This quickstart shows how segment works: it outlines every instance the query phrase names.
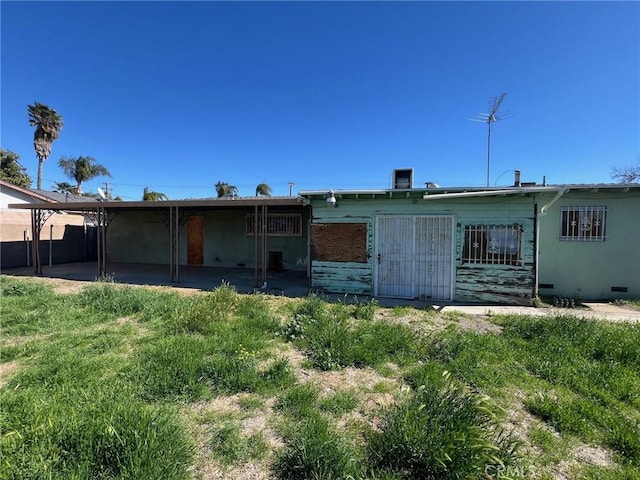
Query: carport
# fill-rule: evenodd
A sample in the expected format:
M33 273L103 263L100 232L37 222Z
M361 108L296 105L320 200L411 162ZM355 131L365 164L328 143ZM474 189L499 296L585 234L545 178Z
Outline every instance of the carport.
M96 229L96 242L97 260L95 269L97 277L106 277L110 272L110 254L121 253L107 248L109 240L107 235L112 224L119 216L128 213L134 216L144 214L157 219L164 225L165 238L160 240L168 249L157 257L167 258L169 262L163 262L167 280L172 284L181 283L181 270L188 268L192 277L199 267L188 266L185 253L185 226L190 218L199 215L222 219L231 212L242 224L243 231L230 233L230 247L241 242L246 246L248 241L252 240L252 262L254 287L267 287L270 277L277 275L269 270L269 245L274 237L287 235L288 222L295 220L295 241L299 249L301 242L305 243L306 254L308 259L308 229L310 210L301 197L226 197L210 199L126 202L116 201L60 203L12 204L10 208L30 210L33 236L32 248L33 272L37 275L43 275L39 246L41 233L47 221L53 213L62 211L82 214ZM216 265L203 264L201 269L213 272ZM149 263L133 259L130 263ZM129 230L130 237L135 239L135 232ZM246 276L251 267L242 269ZM239 271L239 269L229 269L227 264L227 272ZM305 266L308 281L308 260ZM122 267L122 263L118 261L113 264ZM141 223L137 228L146 228ZM119 249L128 248L120 244ZM247 267L244 263L237 266Z

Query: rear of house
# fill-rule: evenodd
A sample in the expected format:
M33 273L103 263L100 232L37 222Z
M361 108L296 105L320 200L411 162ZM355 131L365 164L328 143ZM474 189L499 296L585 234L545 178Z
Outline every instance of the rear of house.
M312 205L311 238L311 288L319 291L350 294L363 294L381 297L468 302L491 302L513 304L531 304L536 295L535 230L536 196L523 191L505 193L501 188L488 192L484 189L408 189L346 191L309 191L299 193Z

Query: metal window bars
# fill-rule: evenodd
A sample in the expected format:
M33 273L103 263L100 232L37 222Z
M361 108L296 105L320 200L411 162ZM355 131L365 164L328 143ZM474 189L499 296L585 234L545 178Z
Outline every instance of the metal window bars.
M607 207L603 206L569 206L561 208L560 227L560 239L572 241L605 241L606 237L606 225Z
M298 214L279 214L268 214L266 220L266 235L271 236L302 236L302 215ZM254 215L248 214L245 218L245 235L255 235L256 224ZM263 227L262 222L262 218L258 216L257 228L260 233Z
M469 225L465 226L464 241L462 263L479 264L506 265L522 265L522 225L514 224L516 225Z

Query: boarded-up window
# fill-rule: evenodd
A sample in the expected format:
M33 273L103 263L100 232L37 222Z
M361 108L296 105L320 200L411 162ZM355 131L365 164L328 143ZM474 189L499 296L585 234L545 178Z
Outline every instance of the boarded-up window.
M311 225L312 241L312 260L335 262L357 262L366 263L368 259L367 246L367 224L359 223L317 223Z

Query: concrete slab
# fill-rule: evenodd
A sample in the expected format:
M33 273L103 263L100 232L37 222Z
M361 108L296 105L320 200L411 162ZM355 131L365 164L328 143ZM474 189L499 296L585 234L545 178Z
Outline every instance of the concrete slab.
M203 290L210 290L226 282L232 284L240 293L250 293L256 289L256 282L254 269L244 268L230 268L195 266L180 266L179 273L179 282L171 283L169 265L118 263L108 263L107 268L108 275L113 277L114 281L122 284L164 286L170 286ZM288 271L276 272L268 271L267 276L267 286L261 291L275 295L284 295L290 297L303 297L307 295L309 290L306 272L296 271ZM43 266L42 277L56 278L79 281L95 281L98 271L96 262L83 262L55 265L51 267ZM2 274L16 276L33 276L33 268L2 269Z

